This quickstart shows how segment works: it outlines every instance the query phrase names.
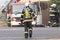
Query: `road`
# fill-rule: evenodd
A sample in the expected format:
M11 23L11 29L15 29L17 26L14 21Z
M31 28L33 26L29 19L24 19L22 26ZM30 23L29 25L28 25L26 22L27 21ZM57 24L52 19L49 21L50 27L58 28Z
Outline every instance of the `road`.
M29 40L40 40L42 39L46 40L44 39L59 39L60 37L60 27L52 27L48 28L40 27L34 27L33 30L33 37L31 39L29 38ZM22 27L14 27L10 28L8 27L6 28L0 28L0 40L28 40L28 39L25 39L24 36L24 28Z

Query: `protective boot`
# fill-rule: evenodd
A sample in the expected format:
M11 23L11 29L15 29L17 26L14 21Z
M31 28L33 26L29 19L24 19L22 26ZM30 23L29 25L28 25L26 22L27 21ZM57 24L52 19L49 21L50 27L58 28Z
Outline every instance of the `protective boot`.
M28 39L28 33L25 33L25 38Z

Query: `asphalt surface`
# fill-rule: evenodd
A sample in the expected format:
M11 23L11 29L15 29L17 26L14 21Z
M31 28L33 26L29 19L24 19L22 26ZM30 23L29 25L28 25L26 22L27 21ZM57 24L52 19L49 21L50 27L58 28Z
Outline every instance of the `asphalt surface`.
M11 27L13 28L8 27L6 28L0 28L0 40L44 40L47 39L45 40L50 39L56 39L60 40L59 37L60 39L60 27L49 27L51 28L47 27L48 28L40 27L34 27L33 30L33 37L30 39L31 38L25 39L24 36L24 28L22 27Z

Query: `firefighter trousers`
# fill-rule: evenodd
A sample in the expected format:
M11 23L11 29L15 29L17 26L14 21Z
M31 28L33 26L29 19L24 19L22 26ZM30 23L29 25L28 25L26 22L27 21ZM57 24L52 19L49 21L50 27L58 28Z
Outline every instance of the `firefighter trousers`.
M29 31L31 30L32 32L32 26L31 22L24 22L25 34L25 38L28 37ZM26 35L27 33L27 37Z
M48 24L49 26L54 25L57 23L56 18L55 16L50 16Z

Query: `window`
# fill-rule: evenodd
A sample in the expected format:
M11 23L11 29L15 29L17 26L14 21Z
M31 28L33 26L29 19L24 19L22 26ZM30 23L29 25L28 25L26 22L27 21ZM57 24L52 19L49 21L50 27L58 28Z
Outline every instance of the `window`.
M12 8L12 13L15 13L22 12L22 11L25 6L26 5L20 4L22 5L13 5ZM34 12L34 5L33 4L29 6L33 9Z

